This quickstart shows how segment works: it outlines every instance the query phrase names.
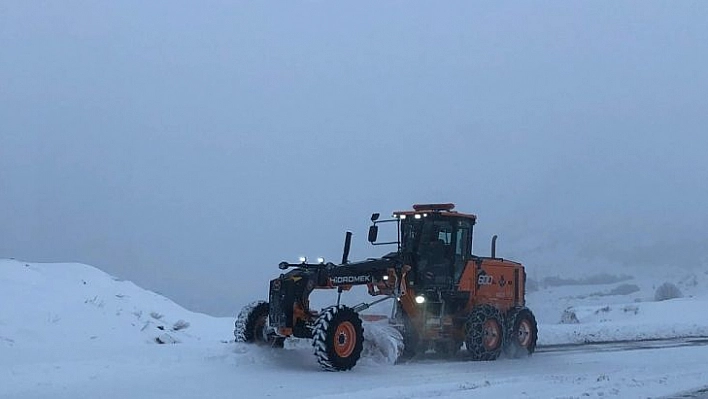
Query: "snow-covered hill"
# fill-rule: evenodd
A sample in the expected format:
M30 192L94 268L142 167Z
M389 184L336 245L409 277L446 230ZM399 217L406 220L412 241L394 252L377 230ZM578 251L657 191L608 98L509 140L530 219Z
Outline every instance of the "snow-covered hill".
M285 351L233 343L233 319L213 317L188 311L167 298L111 276L91 266L72 263L42 264L0 259L0 398L23 398L130 397L149 398L254 397L277 396L303 387L303 381L318 381L313 388L298 392L298 397L344 397L361 396L379 398L425 397L467 397L471 391L506 397L612 396L633 397L667 394L700 386L708 377L708 369L703 360L708 354L708 347L666 349L660 354L650 351L622 352L622 363L612 354L540 353L527 360L500 360L492 363L423 361L392 366L387 329L379 324L364 324L368 346L360 363L351 372L331 374L320 371L306 341L288 341ZM683 336L708 336L708 320L701 311L708 305L708 274L701 271L674 279L626 277L572 280L552 279L538 284L538 289L528 295L528 305L538 314L540 345ZM655 288L666 280L681 288L684 297L658 302L654 300ZM649 358L661 355L661 364ZM234 304L235 310L246 304Z
M165 297L143 289L128 281L121 281L93 267L74 263L29 263L12 260L0 260L0 346L62 346L104 343L110 345L137 343L211 341L227 341L233 338L231 334L233 323L231 319L213 317L188 311Z

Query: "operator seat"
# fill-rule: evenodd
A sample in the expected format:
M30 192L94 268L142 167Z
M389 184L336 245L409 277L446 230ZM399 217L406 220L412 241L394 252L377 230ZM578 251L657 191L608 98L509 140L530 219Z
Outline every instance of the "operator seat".
M422 282L427 286L435 286L446 285L451 281L450 270L450 261L446 256L446 246L444 241L440 239L434 239L429 242L428 247L423 255L419 264L421 271Z

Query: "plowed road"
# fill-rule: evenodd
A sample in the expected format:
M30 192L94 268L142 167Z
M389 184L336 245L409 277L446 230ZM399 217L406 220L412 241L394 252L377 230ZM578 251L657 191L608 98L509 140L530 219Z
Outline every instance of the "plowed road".
M355 368L348 372L330 373L321 371L309 348L283 350L231 343L76 347L32 348L4 347L0 359L0 398L44 398L61 399L91 397L110 399L141 398L159 399L190 398L319 398L342 399L357 398L378 399L449 398L623 398L705 398L708 381L708 337L695 338L540 347L535 355L526 359L502 359L491 362L444 361L428 359L397 365L382 364L370 356L362 358Z

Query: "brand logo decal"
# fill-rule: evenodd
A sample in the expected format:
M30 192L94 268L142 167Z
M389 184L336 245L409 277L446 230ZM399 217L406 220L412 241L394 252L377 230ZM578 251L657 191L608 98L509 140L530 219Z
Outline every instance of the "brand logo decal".
M346 276L330 277L330 281L332 285L352 284L361 283L370 283L372 280L371 276L367 275L362 275L360 276Z

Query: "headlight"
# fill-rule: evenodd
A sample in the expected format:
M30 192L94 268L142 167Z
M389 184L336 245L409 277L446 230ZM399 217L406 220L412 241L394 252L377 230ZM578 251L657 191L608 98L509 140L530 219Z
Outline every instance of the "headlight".
M325 259L322 257L318 257L317 260L318 264L323 264L325 263Z
M304 263L303 264L307 262L307 257L303 256L300 256L299 259L300 263Z
M425 297L421 295L419 295L415 297L415 302L419 304L423 304L425 301Z

